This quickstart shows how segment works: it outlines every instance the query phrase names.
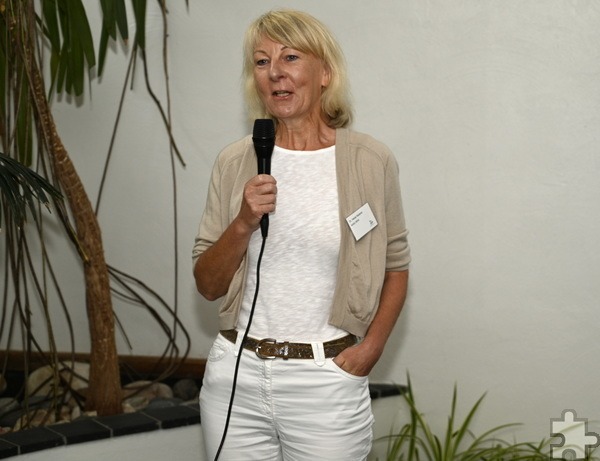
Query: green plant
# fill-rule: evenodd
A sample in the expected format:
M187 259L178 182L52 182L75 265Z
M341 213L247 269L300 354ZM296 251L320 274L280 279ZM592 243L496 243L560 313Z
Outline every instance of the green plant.
M407 403L410 416L409 420L400 430L385 437L388 443L386 461L513 461L521 460L526 461L550 460L550 441L545 439L538 443L524 442L513 442L502 439L499 435L502 431L520 425L516 423L502 424L486 431L477 437L471 429L473 420L483 401L485 393L478 399L462 421L458 420L457 413L458 395L457 386L454 387L449 417L443 435L436 435L425 417L419 410L416 402L410 378L408 376L408 385L404 398ZM590 461L600 459L590 454L586 459Z
M42 177L62 194L65 206L56 207L62 223L80 258L86 295L85 300L90 339L90 377L84 407L103 416L122 412L119 366L115 338L115 325L119 326L113 311L113 294L146 308L170 339L164 354L157 362L166 361L171 371L176 368L179 349L173 339L178 330L189 339L184 327L177 318L177 306L173 310L155 293L140 281L111 267L106 261L98 216L98 205L94 208L57 129L52 112L52 101L56 94L68 94L70 100L83 103L86 84L95 78L92 70L99 61L98 78L103 72L106 54L113 48L109 45L120 37L131 57L124 89L132 79L134 63L142 62L147 90L161 114L170 142L170 156L181 159L171 133L170 101L167 93L166 111L149 84L145 48L145 22L147 1L131 0L136 35L129 40L126 0L100 0L102 26L99 49L96 55L85 8L98 7L93 3L80 0L0 0L0 148L7 156L36 171L39 177L34 177L27 171L21 179ZM55 371L52 389L53 397L60 395L58 370L61 366L54 334L53 313L62 310L66 341L70 339L73 356L75 344L67 302L45 247L45 221L34 208L36 195L44 201L47 190L7 181L1 189L0 213L5 218L0 252L4 258L3 295L0 302L0 341L7 352L16 349L23 351L23 366L26 377L30 371L30 357L38 353ZM35 318L32 307L41 307L43 326L48 337L47 344L39 342L32 327ZM166 63L167 13L166 0L157 0L164 22L163 41L164 74L168 74ZM148 296L173 319L173 325L168 325L140 292ZM20 217L24 217L27 209L34 215L36 225L27 231L21 226ZM0 373L6 372L7 353L0 362ZM35 245L28 245L33 238Z
M22 226L26 219L28 209L34 217L36 215L38 202L43 203L49 210L49 205L50 199L57 200L62 197L59 191L55 188L45 179L33 171L14 159L0 152L0 200L6 203L6 208L10 214L9 219L13 219L18 226ZM2 211L4 207L0 207L0 229L2 229L3 219L3 215Z

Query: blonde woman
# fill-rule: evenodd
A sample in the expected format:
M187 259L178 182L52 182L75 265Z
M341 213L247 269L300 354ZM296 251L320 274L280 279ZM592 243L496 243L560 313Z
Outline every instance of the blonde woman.
M195 280L199 292L209 300L222 299L219 310L220 331L209 354L200 398L201 424L209 460L219 453L225 460L365 460L372 444L372 420L367 376L380 357L405 300L410 255L400 193L397 162L387 147L369 136L348 129L352 114L343 54L333 36L323 24L305 12L281 10L266 13L251 24L244 39L244 72L247 101L252 117L275 120L275 145L271 162L271 174L256 174L256 158L250 135L228 146L220 153L214 167L206 205L193 251ZM269 214L270 224L263 255L259 257L263 240L258 226L264 214ZM234 374L237 379L233 405L228 412ZM240 343L252 319L245 343ZM229 428L225 439L221 438L226 424ZM261 285L256 293L257 274ZM240 349L239 370L235 373Z

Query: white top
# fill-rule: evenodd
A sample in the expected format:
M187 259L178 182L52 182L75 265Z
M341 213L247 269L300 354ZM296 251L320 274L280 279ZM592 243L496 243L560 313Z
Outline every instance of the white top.
M325 341L342 336L347 332L328 324L335 285L340 244L339 211L335 159L335 146L315 151L292 151L275 146L271 161L271 173L277 182L276 210L269 217L269 231L260 270L259 292L249 335L256 338L271 338L281 341L307 342ZM256 265L262 241L261 233L258 229L252 236L248 250L249 264L244 296L237 328L243 332L247 325L256 285Z

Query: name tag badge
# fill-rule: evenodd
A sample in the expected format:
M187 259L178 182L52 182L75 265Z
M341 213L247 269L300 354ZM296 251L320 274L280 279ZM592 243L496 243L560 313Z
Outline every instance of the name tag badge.
M377 221L368 203L367 203L346 218L346 220L357 241L378 225Z

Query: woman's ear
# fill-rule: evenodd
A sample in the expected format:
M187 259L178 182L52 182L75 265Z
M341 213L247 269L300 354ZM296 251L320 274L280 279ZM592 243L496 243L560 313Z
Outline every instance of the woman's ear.
M324 64L323 65L323 72L321 86L323 88L325 88L329 86L331 79L331 70L329 66Z

